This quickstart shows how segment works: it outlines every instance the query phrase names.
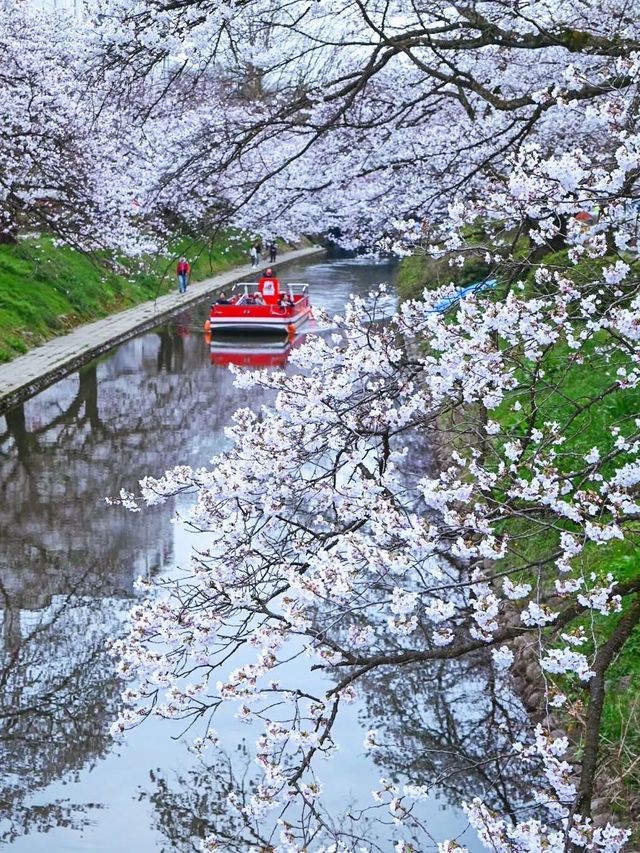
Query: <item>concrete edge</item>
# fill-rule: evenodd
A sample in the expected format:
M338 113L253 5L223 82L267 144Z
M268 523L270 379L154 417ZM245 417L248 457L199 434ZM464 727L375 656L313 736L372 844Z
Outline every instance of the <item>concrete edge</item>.
M132 320L127 328L94 346L84 347L80 353L76 347L70 346L68 356L64 356L56 367L45 372L36 379L29 379L7 392L0 392L0 416L16 405L28 399L113 348L179 314L187 307L197 303L221 289L240 282L255 270L249 265L232 269L191 285L191 293L183 298L176 297L167 307L158 308L158 300L151 300L109 317L124 321L129 314ZM324 247L315 246L288 252L270 266L279 269L297 260L323 255L327 252ZM4 367L14 366L17 373L33 353L43 348L38 347L9 362ZM74 328L69 334L84 331L90 338L92 327L103 326L104 319ZM153 314L143 319L140 315L147 312L153 307ZM66 336L60 336L51 340L60 341Z

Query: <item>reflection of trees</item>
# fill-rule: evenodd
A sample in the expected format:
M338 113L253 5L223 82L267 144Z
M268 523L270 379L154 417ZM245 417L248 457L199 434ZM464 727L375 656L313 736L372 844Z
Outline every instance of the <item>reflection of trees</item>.
M185 455L197 455L199 463L208 461L222 427L239 401L228 370L212 367L201 335L185 338L178 328L166 327L159 332L130 341L107 358L94 362L31 400L9 411L0 425L0 579L17 609L40 609L54 596L77 588L87 565L102 565L106 591L110 593L128 591L135 574L153 569L170 558L172 534L167 523L170 506L138 517L105 504L104 496L117 494L120 488L134 488L141 477L185 461ZM160 360L166 369L158 370Z
M243 822L227 805L226 797L232 791L242 790L249 771L249 760L245 749L241 748L233 762L228 756L220 756L206 763L202 762L184 777L179 777L173 787L161 773L151 773L151 781L155 786L153 793L147 795L155 810L159 828L169 845L161 851L193 851L199 849L198 841L215 832L220 838L229 852L246 851L247 845L243 838Z
M184 364L184 339L176 330L169 327L165 327L157 331L160 341L160 345L158 350L157 363L158 371L175 372L182 373Z
M81 826L88 806L70 803L57 799L44 805L29 804L28 799L35 792L56 779L64 777L103 755L109 744L107 732L109 721L116 712L119 696L119 684L114 675L112 662L105 655L105 636L117 630L115 604L108 599L101 602L68 596L55 598L47 608L39 613L19 612L4 587L0 589L4 611L4 648L0 654L0 765L3 769L0 787L1 814L0 841L8 842L23 834L62 825Z
M512 766L514 757L512 745L523 737L529 723L519 702L502 681L496 681L489 658L478 654L467 659L409 666L395 671L377 671L365 682L366 725L379 731L383 747L373 753L376 762L395 778L403 779L441 791L449 802L456 803L479 795L490 806L510 815L530 799L531 781L522 779L521 767Z
M185 460L185 447L192 447L195 436L208 436L227 420L236 396L228 370L212 368L201 335L185 339L176 329L164 327L159 333L129 342L110 357L91 364L31 400L7 413L0 431L0 578L19 608L41 608L52 595L63 593L83 575L86 564L104 564L110 591L130 589L132 577L165 561L170 553L172 540L166 522L170 507L139 517L106 505L103 497L134 486L141 477ZM212 453L204 451L201 462L206 462Z
M383 776L398 782L427 787L431 796L457 806L463 801L480 795L488 805L513 816L531 805L532 775L525 780L518 762L514 761L513 744L523 738L529 722L518 700L495 675L489 658L479 653L472 658L435 664L428 668L423 665L408 666L399 672L377 671L362 683L366 705L363 722L378 731L377 741L382 745L372 754ZM198 849L197 840L213 833L219 838L221 849L245 853L260 841L267 845L270 839L251 837L250 829L226 803L227 794L233 790L239 802L246 803L254 790L250 760L244 747L233 757L219 754L173 782L158 773L151 776L154 789L149 798L155 808L159 827L168 842L166 850L189 851ZM370 849L384 848L390 820L384 810L377 812L367 790L363 798L342 814L326 814L321 801L317 806L329 832L344 833L343 840L362 843ZM416 849L423 849L424 831ZM268 822L261 821L263 831Z
M194 448L205 463L216 446L210 439L200 447L196 441L220 430L239 401L229 373L225 368L212 368L202 336L185 337L170 327L125 344L109 357L95 362L7 414L0 422L0 605L2 621L0 647L0 844L21 835L62 825L81 826L86 819L86 806L55 799L40 805L30 804L30 797L57 779L67 778L103 756L110 743L106 732L116 712L119 688L104 650L105 638L118 632L119 599L130 594L133 579L142 572L153 572L172 558L173 540L169 505L139 516L106 504L103 497L134 486L140 477L178 463Z
M154 807L159 829L168 843L160 853L189 853L200 849L199 842L210 834L219 840L220 849L228 853L248 853L259 849L267 853L278 840L281 827L276 822L281 815L285 821L297 821L309 831L307 841L317 840L315 830L310 828L311 812L296 816L277 810L270 828L268 821L261 821L259 825L240 816L238 812L226 799L232 793L240 807L246 805L256 789L251 759L243 742L232 755L220 752L171 782L159 772L151 774L151 781L155 788L153 792L145 795ZM375 852L390 849L386 839L376 837L375 832L381 829L368 818L360 816L356 818L347 813L347 801L340 815L332 816L319 809L315 814L323 824L324 835L350 842L355 850L361 849L360 844L368 843L367 849Z
M112 356L91 364L5 415L5 428L0 424L0 577L9 588L22 591L21 607L42 607L45 593L65 592L68 582L82 575L87 564L104 564L112 578L121 573L111 588L129 589L132 576L167 559L172 539L167 535L169 507L139 518L105 505L104 496L117 494L120 488L134 488L141 477L189 460L189 452L201 464L208 462L230 413L238 404L238 395L228 369L211 366L202 335L184 336L184 323L125 343ZM5 577L13 566L20 566L19 580ZM34 593L32 606L25 594L29 585Z

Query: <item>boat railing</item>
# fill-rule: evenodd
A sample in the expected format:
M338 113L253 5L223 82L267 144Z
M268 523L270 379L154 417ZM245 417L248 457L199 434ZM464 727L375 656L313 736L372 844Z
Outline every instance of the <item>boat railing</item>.
M286 293L290 292L295 295L301 294L306 296L308 293L309 284L302 282L287 282L280 280L279 284L280 292ZM246 290L253 291L258 290L259 282L241 282L234 285L233 289L233 293L243 294Z
M290 291L294 294L300 294L307 295L309 286L308 283L298 282L281 282L280 285L281 290Z

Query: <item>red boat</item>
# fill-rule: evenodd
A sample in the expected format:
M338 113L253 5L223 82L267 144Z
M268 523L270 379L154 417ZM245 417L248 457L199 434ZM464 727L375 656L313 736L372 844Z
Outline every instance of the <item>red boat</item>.
M267 270L266 275L256 283L242 284L236 286L231 296L227 297L225 293L221 292L217 301L211 305L209 324L211 331L218 329L248 331L254 330L262 333L272 331L292 334L306 320L311 316L311 307L308 296L308 285L301 283L289 283L282 286L271 270Z

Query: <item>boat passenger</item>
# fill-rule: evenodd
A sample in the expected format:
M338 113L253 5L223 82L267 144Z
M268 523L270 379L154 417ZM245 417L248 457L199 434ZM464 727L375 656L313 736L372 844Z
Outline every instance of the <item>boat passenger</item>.
M260 278L258 285L259 290L263 298L266 305L274 307L278 306L279 290L279 281L272 273L272 271L269 267L266 271L264 276Z
M273 281L275 285L276 290L278 289L279 281L273 272L272 268L267 268L259 283L261 284L266 281Z
M221 291L218 297L216 305L217 304L231 304L231 300L227 298L225 291Z

